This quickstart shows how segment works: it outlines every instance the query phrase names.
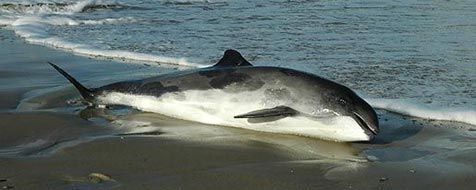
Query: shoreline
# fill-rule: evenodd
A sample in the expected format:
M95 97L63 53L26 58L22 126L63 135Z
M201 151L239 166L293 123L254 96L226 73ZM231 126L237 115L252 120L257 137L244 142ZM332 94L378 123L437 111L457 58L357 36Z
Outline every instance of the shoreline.
M430 187L434 189L471 189L476 182L476 132L462 128L463 124L440 121L436 122L404 116L385 111L379 110L382 131L372 143L337 143L295 136L263 133L226 127L212 126L170 119L156 114L129 110L115 110L121 114L110 113L106 110L88 110L80 105L71 105L66 102L78 97L74 89L45 62L57 62L87 85L95 86L114 81L155 75L172 69L134 64L125 64L111 60L97 60L41 46L28 44L15 36L11 31L0 29L1 42L0 53L4 59L0 60L0 95L5 98L0 99L0 161L0 187L11 186L16 189L89 189L93 188L144 189L356 189L417 189ZM103 174L107 177L90 177L94 173Z

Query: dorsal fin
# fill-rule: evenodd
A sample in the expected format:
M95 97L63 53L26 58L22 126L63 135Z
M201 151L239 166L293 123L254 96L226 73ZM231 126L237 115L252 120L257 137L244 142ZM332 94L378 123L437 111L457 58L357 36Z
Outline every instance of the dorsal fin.
M235 50L230 49L225 51L224 55L217 64L216 64L212 67L230 67L247 66L251 66L253 65L246 60L245 60L239 52Z

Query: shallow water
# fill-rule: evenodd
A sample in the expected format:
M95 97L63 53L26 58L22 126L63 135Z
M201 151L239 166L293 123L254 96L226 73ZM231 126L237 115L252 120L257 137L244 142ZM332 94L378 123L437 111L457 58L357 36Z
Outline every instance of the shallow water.
M155 63L184 65L193 67L212 64L218 60L225 49L231 48L239 49L253 64L289 67L314 73L341 83L355 90L367 98L376 107L424 118L450 120L475 124L476 90L476 44L476 20L476 2L470 0L462 1L368 1L299 1L167 0L160 1L132 0L111 1L107 0L60 1L36 0L21 1L7 0L0 7L0 23L28 42L53 47L87 56L113 58L133 63Z

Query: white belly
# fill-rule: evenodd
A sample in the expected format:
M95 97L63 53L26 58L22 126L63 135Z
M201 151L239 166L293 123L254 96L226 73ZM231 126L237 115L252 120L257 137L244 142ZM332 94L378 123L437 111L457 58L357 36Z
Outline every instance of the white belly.
M261 109L269 108L290 103L272 99L264 101L266 97L257 97L261 93L251 92L228 93L221 90L212 89L214 90L190 90L185 92L164 94L160 97L128 94L113 92L107 93L97 98L101 104L110 104L131 106L140 110L144 111L157 113L180 119L194 121L207 124L236 127L259 131L286 134L298 135L336 141L365 141L369 140L369 136L365 134L363 129L350 117L344 116L317 119L305 116L298 116L288 117L273 121L265 122L253 122L248 119L236 119L234 116Z

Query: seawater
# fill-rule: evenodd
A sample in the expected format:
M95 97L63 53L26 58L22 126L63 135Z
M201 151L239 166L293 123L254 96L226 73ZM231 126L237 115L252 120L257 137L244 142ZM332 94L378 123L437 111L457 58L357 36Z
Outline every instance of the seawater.
M368 0L346 1L283 0L263 1L225 0L79 0L2 0L0 4L0 23L3 29L13 30L19 38L31 43L60 49L81 55L100 58L114 58L133 63L146 63L161 66L169 65L193 68L214 64L226 49L238 49L252 64L287 67L314 73L346 85L363 96L375 107L423 118L459 121L476 125L476 19L476 1L471 0L451 1L439 0L407 1L376 1Z

